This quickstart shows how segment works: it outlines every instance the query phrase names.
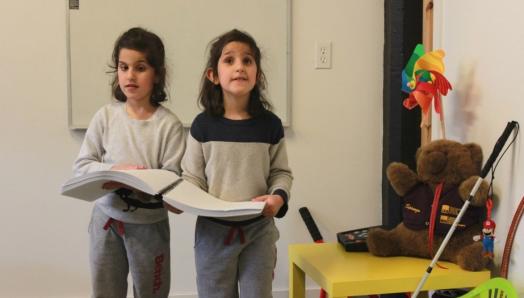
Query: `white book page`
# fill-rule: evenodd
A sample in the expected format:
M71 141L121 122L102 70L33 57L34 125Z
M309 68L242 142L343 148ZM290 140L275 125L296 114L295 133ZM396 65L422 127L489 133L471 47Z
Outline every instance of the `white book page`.
M146 169L144 170L119 170L99 171L90 173L77 177L72 178L65 182L61 190L62 195L68 196L88 201L93 201L114 190L106 190L101 187L106 183L112 181L119 182L146 193L155 195L180 178L173 172L167 170L153 169Z
M129 180L130 184L124 183L128 180L117 181L132 186L137 189L150 194L154 195L160 193L164 189L176 181L180 178L176 173L167 170L157 169L148 169L144 170L132 170L114 171L117 172L122 173L133 176L133 178Z
M265 202L253 202L249 201L241 202L232 202L226 201L216 198L194 185L187 181L181 181L175 188L163 195L163 200L167 203L179 209L196 215L214 217L228 217L246 215L253 215L260 214L265 206Z

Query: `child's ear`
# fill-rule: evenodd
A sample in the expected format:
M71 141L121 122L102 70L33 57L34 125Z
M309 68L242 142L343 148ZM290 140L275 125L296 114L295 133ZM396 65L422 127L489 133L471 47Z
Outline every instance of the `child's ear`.
M218 85L219 83L219 81L217 75L216 77L212 68L208 68L206 71L206 76L208 80L210 80L213 84Z

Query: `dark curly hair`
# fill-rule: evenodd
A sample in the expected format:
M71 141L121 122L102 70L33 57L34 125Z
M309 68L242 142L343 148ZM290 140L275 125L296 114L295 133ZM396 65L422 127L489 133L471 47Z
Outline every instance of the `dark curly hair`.
M112 83L112 94L117 101L125 102L127 99L120 87L118 81L118 76L117 71L118 67L120 50L124 48L138 51L144 53L148 64L152 66L155 72L156 79L154 84L150 101L153 106L158 106L167 99L167 95L165 91L166 81L165 50L162 40L155 34L145 29L138 27L134 27L125 32L119 37L115 43L112 56L112 64L110 66L114 75Z
M271 105L264 95L267 83L265 76L261 66L261 52L254 39L248 33L235 29L221 35L212 41L209 46L210 50L208 60L201 81L201 88L198 100L198 104L203 107L205 112L215 117L223 116L225 111L224 106L222 89L220 85L216 85L207 78L207 72L210 68L214 74L218 74L218 63L224 47L231 42L240 42L249 46L253 53L255 62L257 67L257 80L255 85L250 94L247 111L251 117L257 116L268 110L272 109Z

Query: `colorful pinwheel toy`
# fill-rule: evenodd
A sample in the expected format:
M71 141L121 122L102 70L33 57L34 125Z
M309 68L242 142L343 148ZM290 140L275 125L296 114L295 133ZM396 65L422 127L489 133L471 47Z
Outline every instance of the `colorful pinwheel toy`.
M408 109L412 109L418 105L427 119L431 104L433 100L435 112L439 114L441 123L443 137L445 138L443 110L441 96L446 95L452 87L448 80L443 76L444 68L443 58L445 54L443 50L437 50L426 53L422 44L418 44L415 49L402 73L402 91L410 95L403 101L403 105Z

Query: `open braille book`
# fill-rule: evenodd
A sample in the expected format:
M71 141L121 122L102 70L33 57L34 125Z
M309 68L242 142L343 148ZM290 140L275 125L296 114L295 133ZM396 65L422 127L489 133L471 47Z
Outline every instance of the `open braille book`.
M167 170L157 169L146 169L142 170L110 170L93 172L67 180L63 185L61 189L62 195L88 201L93 201L112 191L101 187L106 183L112 181L118 182L145 193L156 196L160 198L167 203L179 209L196 215L214 217L228 217L260 214L264 208L265 202L253 202L249 201L237 202L231 202L219 199L211 195L198 187L183 179L173 172Z

